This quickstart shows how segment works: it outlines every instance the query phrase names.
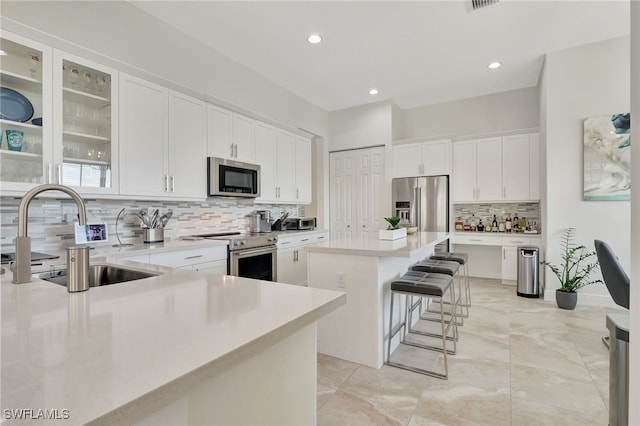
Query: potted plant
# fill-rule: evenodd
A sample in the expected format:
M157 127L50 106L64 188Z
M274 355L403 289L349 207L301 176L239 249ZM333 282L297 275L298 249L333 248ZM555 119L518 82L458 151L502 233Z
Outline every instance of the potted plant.
M576 245L573 241L573 235L576 228L568 228L563 231L560 242L563 253L562 258L562 264L558 266L546 261L539 262L548 267L558 279L560 283L560 288L556 290L556 301L559 308L571 310L575 308L577 301L577 290L591 284L602 283L602 279L592 279L591 275L599 266L597 259L591 263L590 258L597 255L595 252L586 251L585 245Z
M383 218L389 224L386 230L379 230L379 239L389 240L393 240L401 238L406 237L406 228L400 228L398 225L402 218L395 216Z

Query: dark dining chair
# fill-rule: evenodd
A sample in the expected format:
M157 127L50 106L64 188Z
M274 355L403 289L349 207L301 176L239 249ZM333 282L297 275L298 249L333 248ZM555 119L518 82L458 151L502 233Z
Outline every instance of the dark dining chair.
M612 248L605 242L598 240L594 240L595 248L604 282L612 298L617 305L629 309L630 289L630 279L620 263ZM609 336L605 336L602 341L609 347Z

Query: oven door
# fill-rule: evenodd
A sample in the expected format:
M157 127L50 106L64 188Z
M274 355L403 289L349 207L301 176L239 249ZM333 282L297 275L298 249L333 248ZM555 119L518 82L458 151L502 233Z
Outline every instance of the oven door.
M277 281L277 246L270 246L251 249L234 251L229 253L229 275L257 279L268 281Z

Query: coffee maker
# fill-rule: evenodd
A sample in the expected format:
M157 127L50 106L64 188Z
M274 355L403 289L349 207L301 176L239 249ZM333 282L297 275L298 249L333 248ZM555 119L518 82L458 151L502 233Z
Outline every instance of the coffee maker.
M256 217L257 223L256 232L260 232L262 233L267 232L271 232L271 212L268 210L258 210Z

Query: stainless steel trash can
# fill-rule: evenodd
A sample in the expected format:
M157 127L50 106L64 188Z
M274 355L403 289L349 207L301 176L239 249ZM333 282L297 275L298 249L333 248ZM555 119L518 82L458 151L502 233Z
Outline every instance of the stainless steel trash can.
M629 393L629 381L628 377L629 369L629 314L625 312L620 314L607 314L606 319L606 325L610 332L609 345L610 356L609 383L609 426L628 426Z
M521 246L517 248L518 255L517 272L517 295L519 296L531 298L539 298L540 293L539 272L539 248L531 246Z

